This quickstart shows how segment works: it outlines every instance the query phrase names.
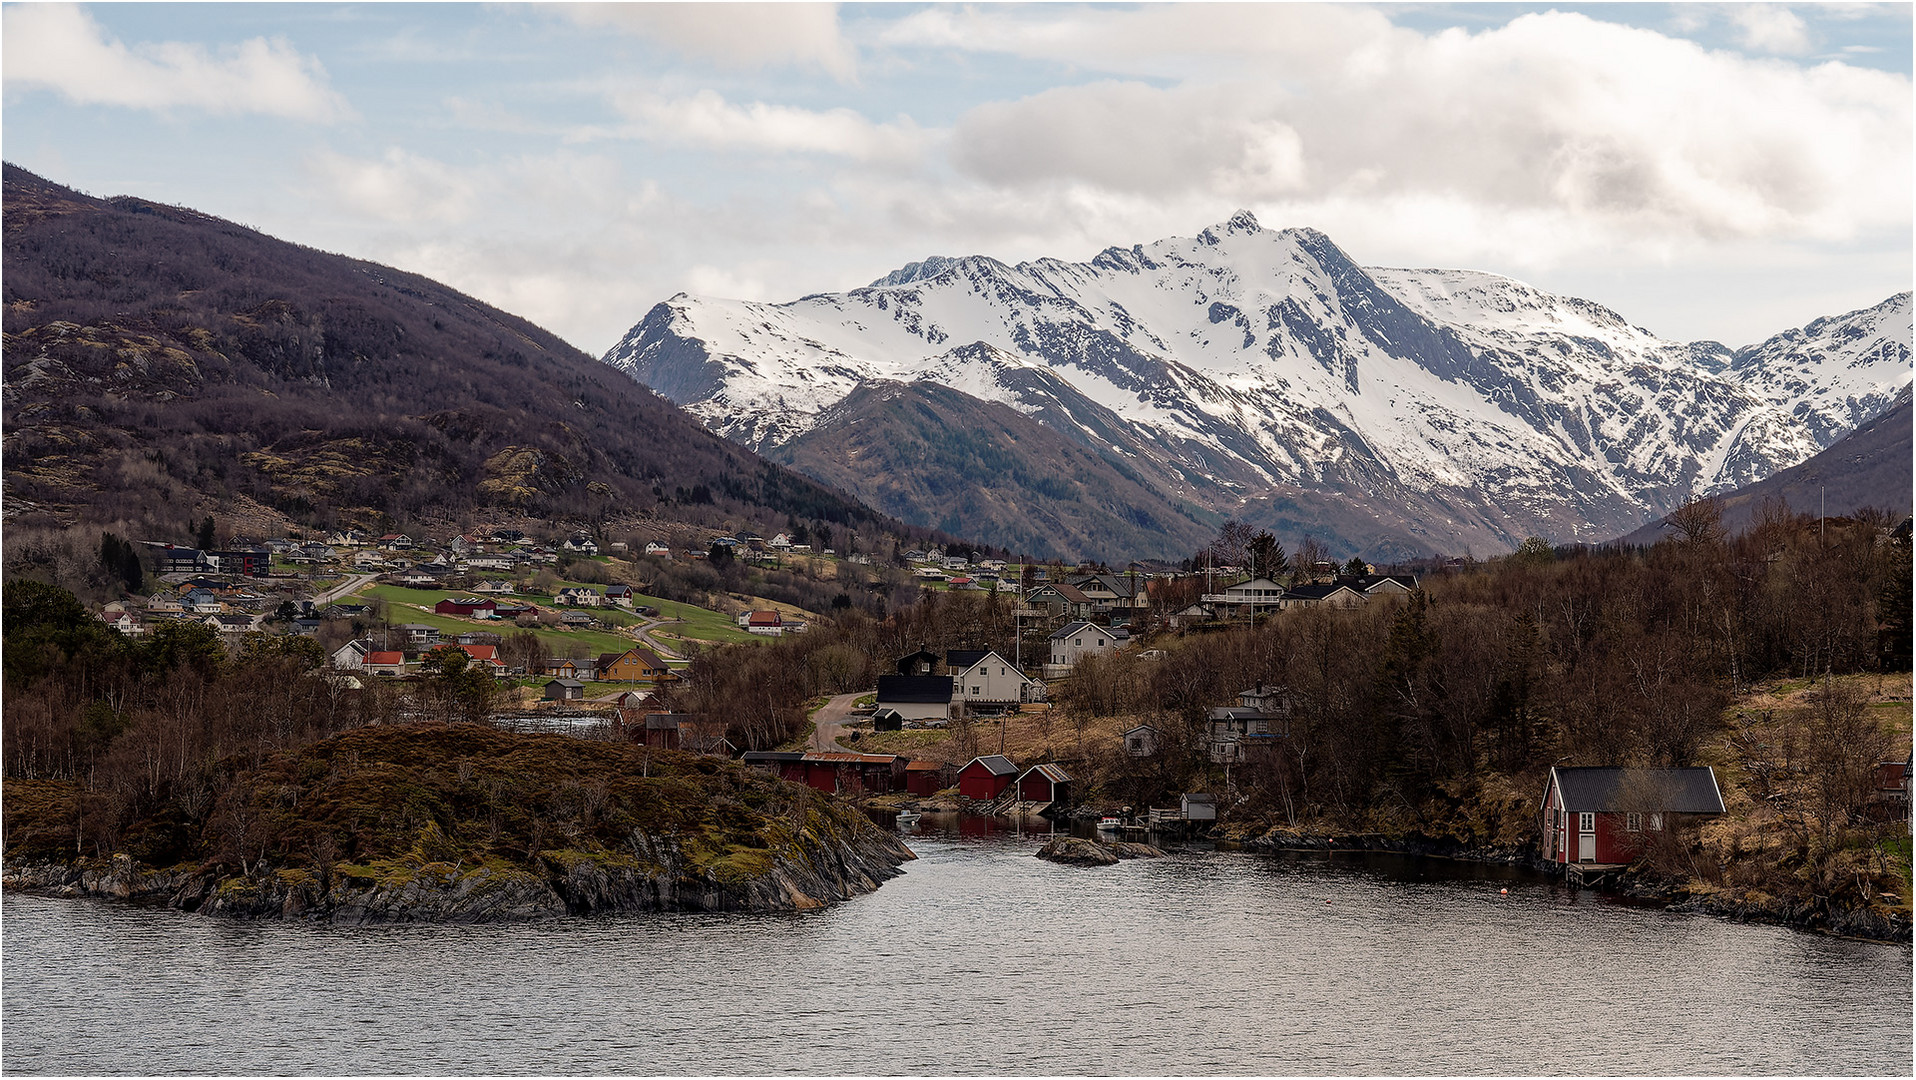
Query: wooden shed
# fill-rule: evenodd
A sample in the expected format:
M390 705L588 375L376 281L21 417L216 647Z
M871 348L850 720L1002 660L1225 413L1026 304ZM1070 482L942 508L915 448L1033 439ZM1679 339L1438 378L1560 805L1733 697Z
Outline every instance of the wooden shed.
M556 678L544 684L544 699L552 701L563 701L584 700L584 685L579 680L568 678Z
M925 760L912 760L905 766L906 788L910 794L929 797L934 795L948 785L945 781L946 766L941 762Z
M1019 772L1018 767L1002 754L976 757L959 771L959 787L961 795L975 800L988 801L996 799L1013 783Z
M1032 766L1018 780L1020 799L1026 802L1037 802L1059 804L1068 804L1072 779L1059 765L1046 763Z

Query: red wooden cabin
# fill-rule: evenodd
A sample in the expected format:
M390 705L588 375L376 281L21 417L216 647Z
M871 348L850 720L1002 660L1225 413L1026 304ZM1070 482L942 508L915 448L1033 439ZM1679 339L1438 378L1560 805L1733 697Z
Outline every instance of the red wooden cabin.
M1018 781L1021 801L1029 802L1062 803L1068 799L1072 778L1060 767L1054 764L1039 764L1027 769Z
M947 786L944 779L945 766L938 761L912 760L906 766L906 790L912 794L922 796L932 796Z
M1724 814L1724 805L1713 771L1708 767L1674 768L1554 767L1547 779L1541 806L1544 858L1556 863L1626 864L1634 860L1651 838L1695 818Z
M1019 771L1017 766L1002 754L976 757L959 771L959 787L961 795L975 800L988 801L998 798L1014 781Z

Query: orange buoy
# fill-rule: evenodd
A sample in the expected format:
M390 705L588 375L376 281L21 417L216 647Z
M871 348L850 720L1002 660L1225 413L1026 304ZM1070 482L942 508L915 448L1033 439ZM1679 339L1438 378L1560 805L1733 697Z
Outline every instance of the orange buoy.
M1500 890L1500 894L1507 895L1509 891L1507 887Z

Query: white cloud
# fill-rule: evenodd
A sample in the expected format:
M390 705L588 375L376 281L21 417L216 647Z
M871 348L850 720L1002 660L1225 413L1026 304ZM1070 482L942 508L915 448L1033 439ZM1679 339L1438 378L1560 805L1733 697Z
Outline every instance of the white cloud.
M756 69L770 66L815 67L843 83L856 80L856 52L841 32L836 5L811 3L589 3L555 5L578 24L590 27L609 27L660 42L684 55L709 60L733 69Z
M4 81L8 88L42 87L56 91L74 102L159 110L194 108L222 114L255 113L329 124L351 113L345 101L328 87L326 74L317 61L301 55L282 39L255 38L212 52L202 45L176 41L130 46L107 38L103 30L84 10L70 4L13 4L4 8Z
M345 210L389 222L402 223L429 222L454 223L471 220L479 204L478 184L472 178L440 162L393 147L375 161L323 151L311 155L308 168L321 184L323 195Z
M1812 51L1805 21L1784 5L1763 3L1739 5L1730 8L1727 13L1735 29L1738 42L1748 49L1782 55L1801 55Z
M1117 195L1179 198L1219 208L1246 201L1303 212L1358 203L1450 208L1428 221L1387 212L1397 227L1454 240L1453 222L1468 221L1506 251L1525 250L1541 232L1553 248L1634 244L1651 253L1731 238L1843 239L1870 228L1906 226L1910 218L1910 87L1907 77L1832 63L1805 68L1714 51L1660 34L1555 12L1520 17L1495 30L1421 35L1394 30L1315 55L1287 35L1269 36L1266 73L1159 85L1112 81L1048 90L1020 100L982 105L961 118L952 137L952 163L983 184L1007 188L1088 187ZM910 19L921 38L1067 56L1117 57L1139 37L1123 13L1093 12L1077 20L1044 11L1039 33L1029 13L938 9ZM1164 23L1182 16L1204 30L1212 13L1173 7L1136 16L1172 50L1203 35ZM963 29L939 40L933 15ZM1248 47L1241 38L1219 43L1232 54Z
M825 154L875 164L909 165L922 157L929 137L906 118L890 124L876 123L848 108L819 111L759 102L735 106L712 90L702 90L689 97L671 99L645 94L616 95L613 103L632 123L614 129L584 128L573 134L578 141L615 135L710 147L777 154L794 153Z

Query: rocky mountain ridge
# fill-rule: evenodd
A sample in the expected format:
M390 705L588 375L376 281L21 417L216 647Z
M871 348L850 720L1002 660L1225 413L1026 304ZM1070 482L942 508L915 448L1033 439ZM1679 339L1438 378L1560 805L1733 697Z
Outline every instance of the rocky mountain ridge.
M1606 539L1655 518L1694 494L1734 489L1802 461L1887 408L1910 379L1910 294L1790 331L1748 348L1664 341L1603 306L1477 271L1362 268L1315 229L1266 230L1246 211L1193 237L1105 250L1084 264L1046 258L1013 266L985 257L927 258L860 289L771 304L678 295L654 307L603 359L700 416L713 430L819 475L818 452L780 454L827 420L850 422L836 407L873 381L930 382L1007 406L1128 472L1203 528L1226 516L1314 535L1375 556L1497 550L1535 533L1559 542ZM960 499L891 509L923 524L947 518L964 500ZM839 468L832 479L871 499L878 479ZM1191 528L1161 529L1157 555L1181 552ZM1096 536L1060 537L1060 546L1093 553ZM1323 524L1315 506L1340 511Z

